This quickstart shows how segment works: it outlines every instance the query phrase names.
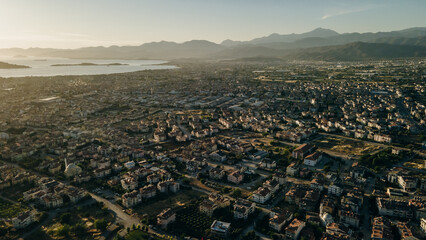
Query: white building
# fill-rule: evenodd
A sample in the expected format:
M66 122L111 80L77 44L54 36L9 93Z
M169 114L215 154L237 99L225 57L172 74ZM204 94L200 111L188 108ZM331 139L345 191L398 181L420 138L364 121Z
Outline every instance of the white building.
M24 228L28 226L36 221L36 212L34 211L25 211L27 212L23 212L16 217L12 219L12 223L13 225L16 229L20 229Z
M332 195L341 196L343 192L343 188L342 187L335 184L333 184L328 187L328 194Z
M315 166L322 160L323 156L324 155L320 152L314 152L314 153L307 156L304 160L304 164L308 166Z
M254 192L252 198L254 202L260 203L262 204L268 201L271 197L272 193L269 189L264 187L260 187Z

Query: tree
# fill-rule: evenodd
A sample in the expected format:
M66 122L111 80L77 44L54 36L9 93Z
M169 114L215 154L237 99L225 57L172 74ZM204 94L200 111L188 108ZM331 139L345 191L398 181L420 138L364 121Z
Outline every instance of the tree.
M186 178L185 177L182 181L185 185L189 185L190 183L190 179Z
M69 213L63 213L60 217L60 223L63 224L69 224L71 219L71 214Z
M221 192L226 194L230 192L231 188L227 187L225 187L221 190L223 191Z
M107 228L108 222L104 219L97 219L94 223L96 229L98 229L102 231L103 231Z
M73 231L75 235L78 236L82 236L86 234L86 227L82 224L78 223L80 224L75 225L72 229L72 233Z
M57 235L65 237L69 235L70 230L70 226L67 224L66 224L62 226L57 229Z
M254 231L249 231L244 237L243 239L248 240L258 240L259 238L255 233Z
M235 188L232 194L232 197L237 198L241 197L242 193L240 189L236 188L236 190Z

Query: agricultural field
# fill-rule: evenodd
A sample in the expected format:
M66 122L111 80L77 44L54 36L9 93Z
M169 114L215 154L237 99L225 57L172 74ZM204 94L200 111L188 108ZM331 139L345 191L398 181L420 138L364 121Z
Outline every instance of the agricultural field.
M27 208L19 204L14 204L2 199L0 199L0 218L11 218L15 217L21 212L27 209Z
M176 222L174 223L172 228L178 236L179 235L183 234L187 235L200 238L205 235L205 231L210 228L211 224L213 223L214 219L206 215L199 212L197 205L192 205L185 208L178 210L176 214Z

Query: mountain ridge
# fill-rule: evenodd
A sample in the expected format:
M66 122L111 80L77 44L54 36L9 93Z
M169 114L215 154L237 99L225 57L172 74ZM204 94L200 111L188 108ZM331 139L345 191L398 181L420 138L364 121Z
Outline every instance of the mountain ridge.
M369 33L339 33L330 29L318 28L308 32L299 34L271 34L265 37L255 38L248 41L241 41L225 40L219 44L205 40L193 40L181 43L165 41L145 43L138 46L99 46L74 49L34 48L22 49L17 48L5 49L0 49L0 55L25 55L41 57L56 57L90 59L160 59L167 60L187 58L201 58L210 59L255 58L262 57L266 58L297 57L303 56L318 59L322 58L317 54L324 54L324 59L333 59L330 55L338 56L337 49L350 49L355 53L354 58L360 59L363 55L371 58L370 54L361 54L367 46L374 46L391 51L395 51L402 56L423 56L423 49L426 45L426 27L416 27L397 31ZM396 55L392 55L374 51L380 57L399 57ZM369 43L371 45L346 45L357 42ZM403 54L401 46L412 46L404 48L411 54ZM342 55L340 58L351 59ZM321 52L318 48L324 48ZM377 43L383 45L373 45Z

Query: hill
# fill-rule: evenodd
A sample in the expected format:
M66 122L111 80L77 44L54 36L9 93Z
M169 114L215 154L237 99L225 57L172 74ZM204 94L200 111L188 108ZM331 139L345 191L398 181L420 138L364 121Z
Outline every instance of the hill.
M27 66L21 65L11 64L4 62L0 62L0 69L11 69L26 68L30 68Z
M263 58L275 58L280 59L284 58L313 60L318 59L327 60L338 59L353 60L375 58L392 58L424 56L424 47L426 47L426 28L412 28L398 31L369 33L345 33L341 34L329 29L318 28L312 31L300 34L289 34L283 35L275 33L265 37L256 38L249 41L238 41L226 40L219 44L203 40L194 40L182 43L162 41L143 44L139 46L132 46L88 47L76 49L65 49L37 48L21 49L17 48L9 49L0 49L0 55L21 55L43 57L58 57L80 59L158 59L165 60L188 59L217 59L221 60Z
M394 58L417 57L426 57L426 47L422 46L401 45L382 43L373 43L357 42L348 44L336 46L302 49L294 50L285 56L286 59L311 60L338 61L354 61L358 60L381 59Z

